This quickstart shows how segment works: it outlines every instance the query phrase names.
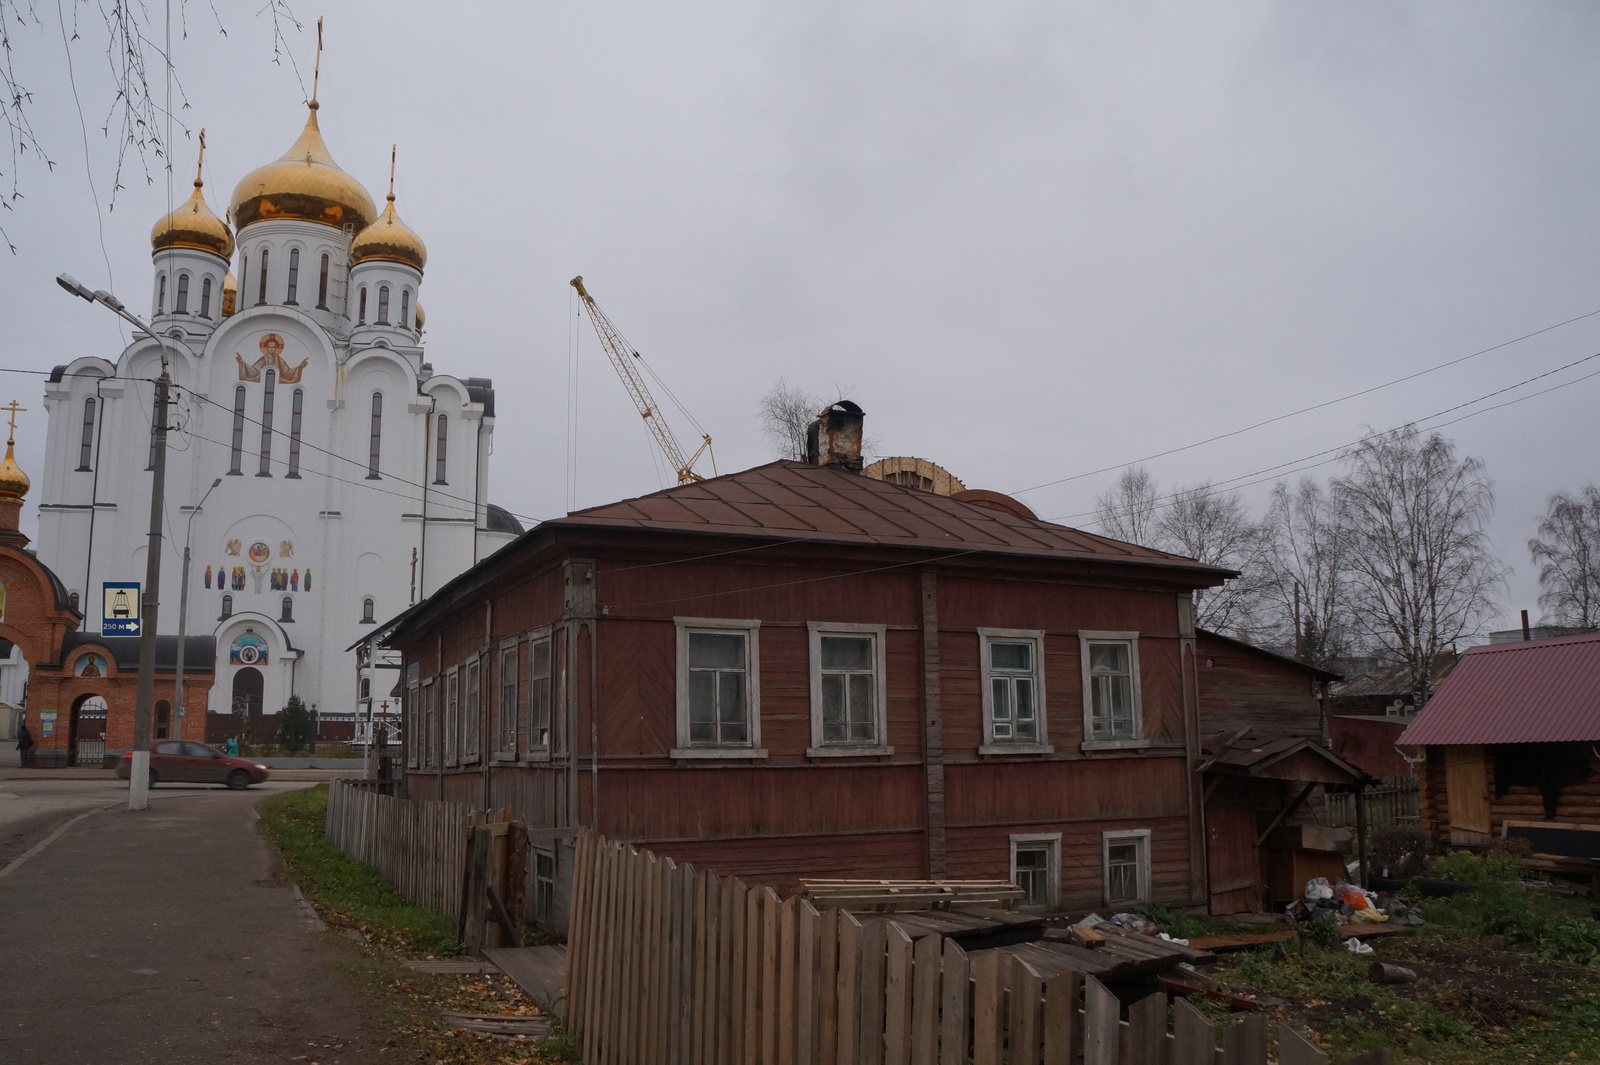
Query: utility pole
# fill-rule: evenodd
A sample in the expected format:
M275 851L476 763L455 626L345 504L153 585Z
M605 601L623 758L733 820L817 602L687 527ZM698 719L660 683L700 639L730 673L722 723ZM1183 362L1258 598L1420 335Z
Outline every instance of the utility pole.
M221 484L221 477L215 479L200 500L190 512L187 524L182 566L174 691L175 717L177 721L177 736L182 737L182 720L185 715L184 704L184 676L186 653L186 635L188 587L189 583L192 533L193 520L212 491Z
M121 301L105 290L90 290L69 275L57 276L57 283L68 292L93 303L100 303L144 332L158 343L163 370L156 383L154 426L154 456L145 584L141 595L139 657L128 807L131 812L148 808L150 726L154 697L154 680L159 604L162 528L169 414L170 370L164 339L154 328L126 310Z

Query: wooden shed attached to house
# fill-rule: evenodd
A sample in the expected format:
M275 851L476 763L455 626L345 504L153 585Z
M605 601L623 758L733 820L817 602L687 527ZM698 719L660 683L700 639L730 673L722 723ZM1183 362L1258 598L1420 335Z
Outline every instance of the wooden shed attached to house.
M825 449L856 434L822 431L812 462L782 461L545 521L386 627L385 642L403 653L408 795L513 807L535 830L583 826L746 881L789 886L802 877L998 877L1023 885L1034 906L1066 908L1206 902L1192 590L1222 583L1229 571L1024 516L861 476L859 454ZM555 844L534 854L535 876L550 878L548 925L562 925L567 855ZM823 415L860 418L842 405Z
M1419 773L1423 822L1438 843L1472 847L1506 834L1533 839L1535 850L1559 858L1579 859L1568 872L1600 870L1600 784L1600 634L1592 634L1480 646L1465 652L1450 679L1397 740L1401 746L1425 753Z

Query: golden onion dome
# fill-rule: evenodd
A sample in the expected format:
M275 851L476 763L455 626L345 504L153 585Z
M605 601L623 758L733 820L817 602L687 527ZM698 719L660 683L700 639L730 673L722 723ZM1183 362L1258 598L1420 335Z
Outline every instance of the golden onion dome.
M416 304L415 315L415 330L419 333L423 331L426 318L426 314L420 301Z
M29 490L31 483L29 478L17 465L14 454L14 440L8 439L7 448L3 462L0 462L0 498L21 500Z
M350 261L352 265L369 261L388 261L404 263L422 271L426 261L426 247L420 237L398 217L395 207L395 195L391 192L387 198L387 205L376 221L358 233L350 247Z
M302 134L283 157L253 171L240 181L233 193L232 218L241 231L252 222L281 218L311 221L335 227L352 224L358 231L369 225L377 212L373 201L363 186L334 162L322 138L317 119L318 103L313 99Z
M176 247L192 248L212 253L224 259L231 259L235 245L233 235L227 224L213 213L204 200L200 165L198 162L193 194L182 206L158 221L152 229L151 238L153 251ZM203 163L204 143L204 129L200 137L200 156Z
M225 274L222 285L221 314L224 318L232 316L237 308L238 282L231 270Z

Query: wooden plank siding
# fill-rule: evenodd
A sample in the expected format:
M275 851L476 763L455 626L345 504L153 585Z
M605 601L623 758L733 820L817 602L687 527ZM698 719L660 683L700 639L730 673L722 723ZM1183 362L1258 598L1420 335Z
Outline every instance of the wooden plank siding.
M783 886L808 876L919 878L929 874L926 647L934 646L944 786L945 876L1009 878L1012 833L1062 833L1061 904L1088 907L1102 903L1102 832L1148 828L1152 898L1163 903L1204 902L1204 871L1189 837L1199 822L1191 787L1193 688L1186 700L1179 603L1189 585L1165 575L1028 560L973 559L919 566L894 550L791 545L701 559L715 550L694 538L661 536L648 545L587 542L533 556L394 641L424 685L481 653L480 753L473 765L411 767L406 788L410 796L508 808L533 829L580 825L747 883ZM676 617L758 619L761 760L676 761ZM809 622L883 624L888 756L812 758ZM1049 754L983 755L981 627L1040 630ZM1085 752L1081 630L1137 632L1145 749ZM551 751L495 759L500 646L518 642L518 717L527 720L529 634L552 627ZM593 613L573 609L565 563L593 558ZM926 604L938 623L930 646L922 628ZM569 875L569 855L562 849L559 876Z

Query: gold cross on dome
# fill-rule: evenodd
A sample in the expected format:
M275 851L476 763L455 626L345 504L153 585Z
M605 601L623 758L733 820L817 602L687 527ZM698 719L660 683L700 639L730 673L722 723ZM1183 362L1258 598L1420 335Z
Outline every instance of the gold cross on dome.
M14 398L8 406L0 407L0 411L9 411L9 421L11 435L14 439L15 423L16 414L26 412L27 408L22 408Z

